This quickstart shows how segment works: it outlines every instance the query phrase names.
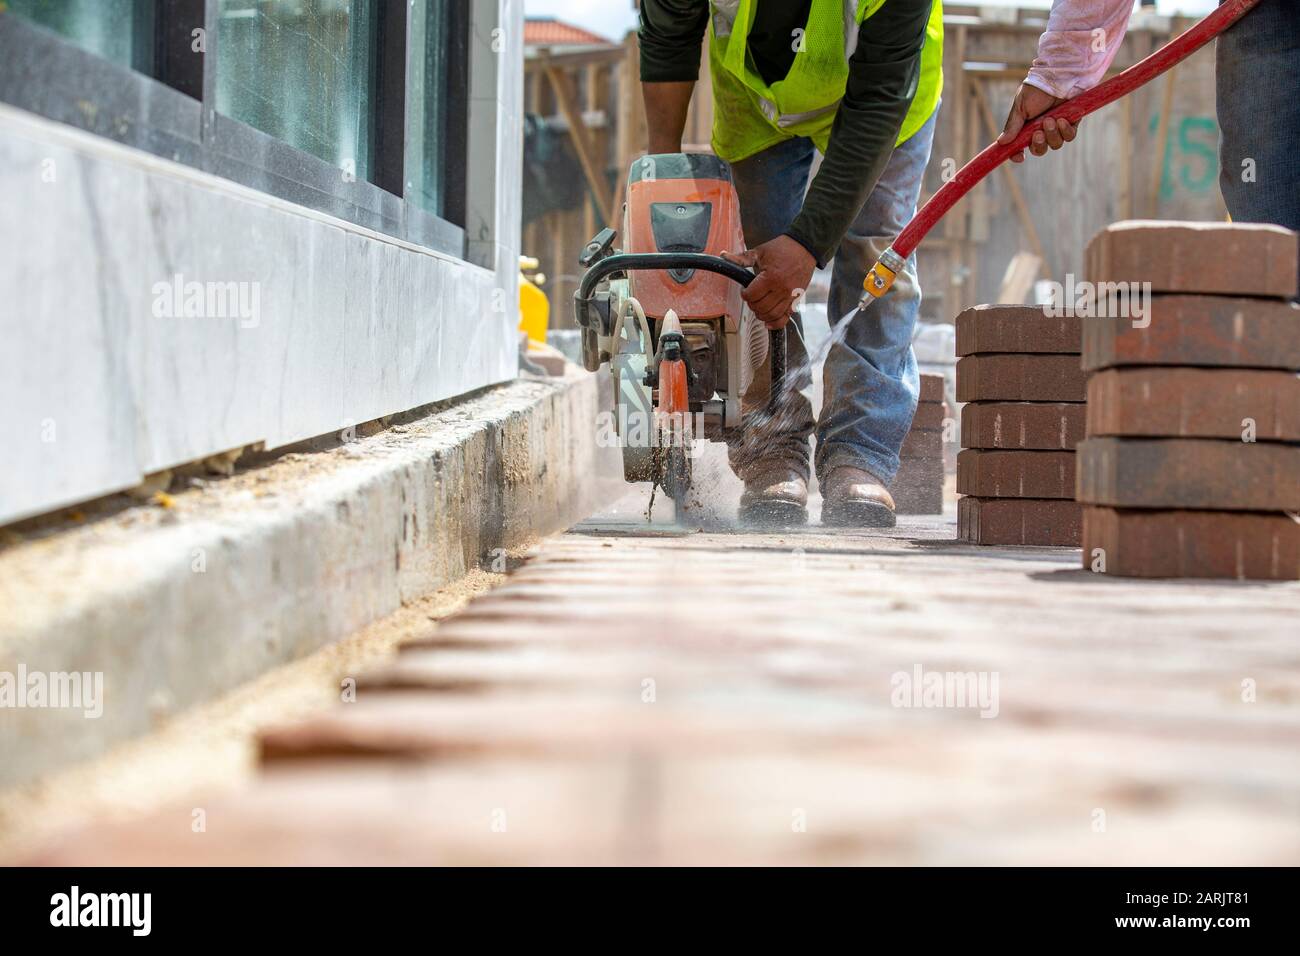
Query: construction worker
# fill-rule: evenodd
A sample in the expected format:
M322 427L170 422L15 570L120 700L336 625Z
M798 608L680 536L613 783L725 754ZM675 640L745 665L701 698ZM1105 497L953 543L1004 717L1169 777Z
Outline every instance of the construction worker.
M1220 188L1228 212L1235 221L1269 223L1300 231L1300 112L1295 103L1300 75L1300 3L1295 0L1263 0L1219 36L1216 43L1216 98L1220 132ZM1100 82L1118 50L1133 9L1132 0L1055 0L1031 70L1016 96L999 142L1010 142L1027 121ZM1068 122L1048 120L1029 147L1038 157L1073 140L1077 131ZM1023 152L1012 160L1023 162Z
M769 329L786 326L815 269L834 260L827 315L833 324L857 305L866 271L914 213L930 152L942 81L942 7L934 0L641 0L640 62L651 154L678 152L707 29L714 112L712 149L731 165L748 250L729 257L757 271L744 299ZM765 416L769 375L760 369L743 401L744 435L729 446L730 464L744 482L741 520L805 522L812 432L817 434L816 469L823 498L822 523L846 526L893 526L895 505L888 491L918 401L919 377L911 342L921 296L913 258L887 296L850 322L845 339L832 347L824 366L824 403L816 424L808 398L792 390L781 415ZM798 389L811 381L798 322L789 335L788 365ZM824 159L808 184L815 151Z

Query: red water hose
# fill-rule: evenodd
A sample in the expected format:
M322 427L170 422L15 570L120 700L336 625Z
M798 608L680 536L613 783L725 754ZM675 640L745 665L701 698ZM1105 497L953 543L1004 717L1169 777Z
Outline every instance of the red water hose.
M1258 4L1261 0L1227 0L1196 25L1121 73L1065 102L1027 124L1011 143L1000 144L995 141L965 165L926 202L894 241L868 275L864 287L868 295L878 297L886 292L906 259L930 230L952 206L999 165L1028 146L1032 137L1048 119L1064 119L1075 125L1085 116L1119 99L1163 73L1202 47Z

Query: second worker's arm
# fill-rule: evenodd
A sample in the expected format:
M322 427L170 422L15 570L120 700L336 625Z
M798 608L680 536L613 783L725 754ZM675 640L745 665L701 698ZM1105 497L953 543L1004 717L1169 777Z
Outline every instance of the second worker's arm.
M1037 55L1026 79L1017 92L998 142L1005 144L1013 140L1027 122L1100 82L1118 51L1133 9L1131 0L1054 0L1046 30L1040 38ZM1077 127L1063 119L1048 119L1041 130L1034 134L1028 150L1035 156L1042 156L1050 149L1058 149L1075 138ZM1024 162L1022 151L1011 157L1013 162Z

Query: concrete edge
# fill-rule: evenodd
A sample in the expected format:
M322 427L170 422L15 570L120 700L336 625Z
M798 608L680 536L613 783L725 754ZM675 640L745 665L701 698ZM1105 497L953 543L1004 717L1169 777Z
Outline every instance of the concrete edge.
M425 417L322 452L291 454L223 481L177 494L171 507L145 506L0 550L0 763L0 788L22 783L146 732L167 716L213 698L273 668L338 640L478 567L586 517L599 505L602 483L617 474L616 450L596 446L597 376L572 371L566 379L511 382L448 405ZM88 718L85 707L34 707L30 689L32 674L102 674L102 714ZM20 667L30 677L25 708L15 704Z

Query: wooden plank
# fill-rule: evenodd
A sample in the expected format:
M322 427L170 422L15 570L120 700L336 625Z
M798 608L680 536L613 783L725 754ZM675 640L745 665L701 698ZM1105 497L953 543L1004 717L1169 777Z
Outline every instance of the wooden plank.
M1120 147L1118 155L1120 167L1119 206L1126 218L1134 218L1136 214L1136 199L1133 189L1133 166L1135 155L1133 149L1133 97L1127 96L1120 101L1122 114Z
M1051 268L1037 229L1017 179L1010 163L1004 163L1001 168L1013 204L1021 225L1025 232L1032 251L1041 260L1043 272L1048 275L1055 274ZM978 112L991 141L996 138L1001 131L993 115L981 82L974 82L971 87Z
M1027 70L1043 28L1041 23L1032 25L1028 24L1009 25L984 23L969 26L970 34L966 54L968 60L985 64L1003 64L1017 70L1021 79ZM1144 29L1132 29L1127 32L1112 66L1113 71L1121 71L1147 55L1157 46L1165 44L1172 35L1171 31L1154 32L1149 27Z
M712 137L713 107L709 58L709 42L707 31L701 47L701 61L695 91L693 95L684 132L684 142L708 148L705 144L710 144Z
M603 64L588 64L583 69L585 111L589 114L598 109L600 105L597 94L597 79ZM595 130L589 127L586 132L594 158L603 163L608 154L603 147L606 136L603 130ZM584 202L582 208L582 234L589 237L595 235L599 230L596 225L596 210L591 202ZM614 209L612 201L607 204L601 203L601 209Z
M965 54L967 27L961 26L956 28L949 57L949 48L945 47L945 70L948 75L947 86L952 91L949 95L953 103L951 129L951 148L947 155L939 155L940 169L942 174L942 164L951 163L958 167L967 157L963 154L966 148L968 104ZM951 238L962 238L966 235L965 216L953 212L943 218L943 236Z
M569 124L569 134L575 146L590 189L599 206L600 213L605 225L613 225L614 218L609 194L602 167L596 155L578 105L577 98L571 76L563 70L549 65L545 72L555 93L561 113Z
M533 53L525 58L524 64L525 74L536 73L546 73L551 66L567 70L583 68L593 64L615 64L624 56L623 47L610 45L611 47L565 53L553 53L548 47L540 47Z
M1149 159L1150 165L1150 191L1148 197L1148 218L1157 218L1160 201L1160 192L1162 184L1168 147L1170 122L1173 109L1173 99L1178 68L1175 64L1164 76L1161 105L1154 148Z
M1042 263L1039 257L1031 253L1021 251L1014 255L1008 265L999 290L998 303L1020 304L1025 302L1041 269Z
M616 175L611 194L610 207L617 211L621 208L623 186L634 158L642 154L646 145L644 126L644 107L639 79L639 49L636 32L629 32L624 42L624 55L618 66L618 95L615 154ZM616 228L621 228L621 223L614 224Z

